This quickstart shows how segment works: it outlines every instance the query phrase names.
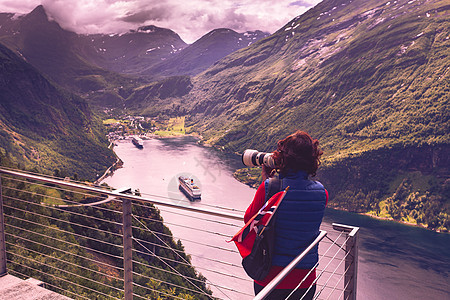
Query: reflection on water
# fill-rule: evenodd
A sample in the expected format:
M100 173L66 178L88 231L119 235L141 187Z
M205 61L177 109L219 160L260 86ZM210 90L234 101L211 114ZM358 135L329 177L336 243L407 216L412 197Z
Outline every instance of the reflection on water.
M360 252L358 272L358 299L450 299L448 279L450 267L450 235L437 233L388 221L383 221L360 215L327 209L324 222L330 224L334 222L352 225L360 227ZM116 188L127 186L140 189L144 196L162 197L183 205L205 205L227 207L243 211L252 200L255 190L236 181L232 175L233 171L242 164L239 156L224 154L209 148L198 146L194 137L182 137L178 138L144 140L144 149L140 150L133 146L130 141L120 141L115 149L117 154L124 162L123 168L117 170L113 176L103 181ZM198 202L190 202L178 189L177 179L180 174L191 174L202 187L202 199ZM185 237L192 233L182 228L170 228L176 237ZM165 210L161 212L166 221L177 219L176 224L180 222L180 216L170 214L169 210ZM193 249L197 246L185 244L187 250L204 251L206 249ZM215 241L204 241L224 246L224 239ZM253 289L249 285L248 292Z
M390 221L385 221L359 215L328 209L325 215L324 221L348 224L360 227L360 245L358 275L358 294L366 299L450 299L450 289L448 284L450 267L450 235L437 233L425 229L405 225Z

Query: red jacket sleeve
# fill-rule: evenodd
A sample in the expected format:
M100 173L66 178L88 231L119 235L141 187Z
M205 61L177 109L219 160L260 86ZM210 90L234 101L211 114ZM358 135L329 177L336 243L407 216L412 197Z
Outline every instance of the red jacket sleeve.
M261 209L265 202L265 186L264 181L258 188L256 192L253 200L249 207L247 209L244 216L244 222L247 223L249 219L257 213Z

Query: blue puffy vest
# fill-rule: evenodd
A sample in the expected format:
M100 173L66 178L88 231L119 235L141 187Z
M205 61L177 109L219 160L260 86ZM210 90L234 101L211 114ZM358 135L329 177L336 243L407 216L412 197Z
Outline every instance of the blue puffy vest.
M300 171L295 173L291 173L285 176L279 176L282 181L282 189L290 187L286 195L276 213L274 255L272 264L278 266L286 266L307 247L319 235L319 228L323 218L326 201L326 193L322 184L316 181L308 180L308 176L306 172ZM295 268L310 269L318 262L318 246L315 246ZM264 183L267 190L268 180Z

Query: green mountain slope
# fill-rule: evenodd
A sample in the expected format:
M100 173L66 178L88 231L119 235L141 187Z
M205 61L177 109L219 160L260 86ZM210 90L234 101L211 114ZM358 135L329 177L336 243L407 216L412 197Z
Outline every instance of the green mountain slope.
M52 173L56 172L60 175L67 176L78 176L85 179L94 179L96 175L105 171L116 159L112 151L106 148L108 144L101 122L91 112L86 102L82 99L55 86L44 77L33 67L4 46L0 44L0 109L0 163L13 164L22 168L33 168L38 172Z
M448 228L449 198L448 170L449 136L449 79L450 67L449 50L450 6L447 1L353 1L324 1L303 15L295 18L274 34L249 47L232 53L192 80L194 87L184 102L193 114L191 121L207 142L236 152L249 148L272 151L277 140L298 129L306 130L321 141L325 151L325 167L320 179L328 184L332 197L331 206L361 212L371 211L380 215L408 221L425 223L434 228ZM436 213L445 212L436 223L426 219L433 214L418 206L415 213L408 207L402 215L394 212L401 207L412 206L406 203L421 197L421 204L433 206ZM404 180L411 183L404 196L395 198L396 191ZM359 165L351 165L356 158ZM367 202L371 205L360 205Z
M274 140L270 139L261 145L257 135L248 134L235 140L236 124L245 127L255 134L263 128L271 130L263 134L275 137L286 134L300 126L320 137L330 149L337 148L341 152L350 153L377 148L394 143L439 143L448 140L448 113L443 109L448 102L448 70L450 62L447 53L449 44L448 35L448 8L443 1L416 1L409 5L407 1L399 1L395 4L380 5L378 1L325 1L254 46L240 51L227 57L198 77L194 85L192 100L195 112L215 121L199 123L199 129L207 132L218 124L225 125L222 135L225 140L267 148Z

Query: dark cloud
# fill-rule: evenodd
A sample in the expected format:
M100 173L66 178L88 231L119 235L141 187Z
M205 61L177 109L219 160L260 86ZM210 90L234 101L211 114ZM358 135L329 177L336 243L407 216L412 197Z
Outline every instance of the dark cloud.
M219 15L211 15L213 14L208 15L207 21L204 25L205 28L213 29L218 28L219 23L221 27L226 28L230 28L239 31L247 27L244 25L248 23L247 16L241 13L237 13L234 9L226 9L223 14Z
M296 6L307 7L311 6L311 3L307 2L309 1L304 1L300 0L298 1L292 2L288 5L291 6Z
M156 8L151 8L147 10L136 12L131 12L124 17L118 19L122 21L129 23L144 23L148 21L160 21L165 20L170 18L172 14L170 8L166 7L154 7Z

